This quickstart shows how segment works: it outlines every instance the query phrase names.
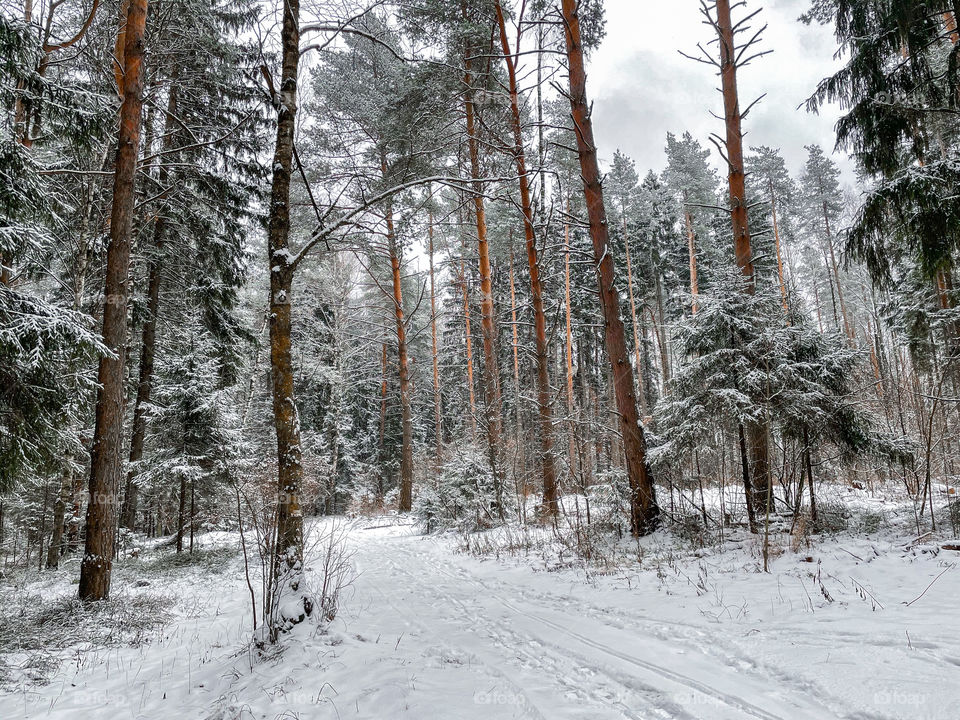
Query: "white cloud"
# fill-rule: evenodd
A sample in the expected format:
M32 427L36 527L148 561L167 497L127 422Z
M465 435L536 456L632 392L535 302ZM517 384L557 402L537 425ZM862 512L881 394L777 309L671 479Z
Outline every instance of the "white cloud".
M698 0L606 0L607 37L589 61L588 92L595 102L594 116L601 157L609 159L617 147L632 157L641 171L663 168L666 133L689 131L706 146L710 132L723 133L723 123L710 113L722 114L722 102L714 69L680 56L679 50L695 55L698 41L705 45L712 38L711 29L702 24ZM775 0L767 3L755 22L768 23L763 49L774 49L772 54L758 59L741 73L739 83L743 107L762 93L768 94L745 121L746 144L780 147L793 173L799 172L806 155L804 145L818 143L829 151L834 145L833 126L840 112L829 106L819 117L800 107L821 80L841 65L834 57L836 44L829 28L804 25L796 20L808 5L807 0ZM843 155L834 156L852 179L852 164ZM761 6L756 0L750 0L748 7L751 11Z

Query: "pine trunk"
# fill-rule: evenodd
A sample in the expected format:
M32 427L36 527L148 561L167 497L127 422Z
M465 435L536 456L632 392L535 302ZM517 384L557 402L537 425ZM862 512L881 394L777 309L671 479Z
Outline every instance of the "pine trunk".
M743 150L742 118L739 103L734 32L731 19L730 0L718 0L716 6L721 56L721 76L726 128L726 146L729 171L728 179L730 208L736 260L738 266L748 281L747 291L755 294L756 282L748 220ZM762 422L748 422L746 429L751 469L751 482L755 504L759 514L766 512L770 485L769 450L767 424Z
M472 191L477 233L481 295L481 319L484 353L484 400L488 447L491 466L493 472L498 508L502 508L502 483L500 479L500 452L502 419L501 412L501 396L498 364L491 264L480 162L476 112L473 96L472 49L467 45L464 56L464 85L466 89L464 98Z
M501 2L497 0L496 7L501 43L508 74L514 146L513 150L518 177L528 262L535 327L536 376L540 425L540 443L543 489L543 510L554 516L558 511L556 474L554 452L553 423L545 313L534 222L534 214L523 139L518 84L516 73L516 59L512 52L507 34L505 19Z
M565 311L565 366L568 426L569 472L572 478L577 475L577 451L575 417L573 362L572 353L573 349L571 294L570 257L570 226L569 221L570 203L568 198L566 205L566 216L564 223L565 253L564 265Z
M124 399L124 365L127 334L127 309L129 297L129 272L137 165L141 132L142 86L142 63L148 0L131 0L126 18L124 48L123 93L115 168L109 245L107 255L102 337L111 355L102 356L99 365L95 429L92 448L85 548L81 569L78 594L81 600L98 601L109 597L116 522L116 498L122 469L121 460Z
M848 314L840 278L838 265L834 247L832 231L830 225L827 206L824 201L823 207L824 219L827 242L827 246L829 250L830 265L836 287L837 296L843 321L843 326L844 332L849 342L853 343L855 339L852 329Z
M785 281L784 266L777 210L776 198L772 181L769 184L769 188L771 204L771 211L774 235L778 269L778 278L781 294L781 302L785 313L789 314L788 296Z
M470 296L466 273L465 263L461 259L460 270L464 304L465 326L467 380L469 399L469 408L470 412L469 421L471 432L471 438L475 443L477 438L476 414L476 402L474 386L474 373L471 320L470 301Z
M131 531L135 528L138 490L135 479L137 473L136 466L142 458L146 433L146 409L151 399L156 343L156 336L162 274L160 258L155 256L149 265L147 317L142 330L139 378L135 405L129 458L130 462L121 512L121 525ZM176 123L178 90L176 74L173 75L169 94L164 132L163 151L172 150L177 127ZM154 224L153 245L158 257L163 246L166 228L166 220L162 208ZM166 164L162 162L158 179L159 187L167 187L169 170ZM165 192L160 200L167 197Z
M434 264L434 222L432 210L429 214L428 236L429 240L429 270L431 314L431 339L435 425L435 442L436 460L439 466L442 458L442 443L443 439L442 420L442 399L440 385L438 343L438 337Z
M653 482L647 466L645 441L639 421L632 369L626 347L623 322L620 316L619 297L615 284L615 270L611 254L600 173L589 108L586 96L586 77L580 31L577 0L563 0L562 6L569 71L570 101L576 135L587 210L600 286L600 292L604 315L606 348L612 371L627 470L632 492L631 507L631 530L636 535L647 534L656 528L659 514Z
M637 376L638 397L640 405L641 415L644 420L651 414L648 406L647 393L644 385L645 365L641 351L641 338L639 329L633 283L633 275L629 236L625 208L623 212L623 225L625 252L627 267L628 291L635 351L635 365Z
M179 489L179 497L178 516L176 538L176 553L181 553L183 549L183 543L184 531L186 524L186 499L187 485L185 477L181 477Z
M68 457L66 461L66 467L60 481L57 498L54 507L53 528L47 555L46 564L47 569L57 569L63 543L65 523L65 512L68 501L69 502L73 484L72 459Z
M406 324L403 306L401 265L394 227L392 207L388 207L386 218L388 240L392 273L394 314L396 322L401 412L402 444L401 448L400 489L398 508L402 513L412 510L413 464L412 446L413 436Z
M684 214L686 231L688 243L690 287L692 302L691 310L694 316L698 311L698 305L699 285L697 261L696 250L695 235L693 227L692 217L689 211L685 210Z

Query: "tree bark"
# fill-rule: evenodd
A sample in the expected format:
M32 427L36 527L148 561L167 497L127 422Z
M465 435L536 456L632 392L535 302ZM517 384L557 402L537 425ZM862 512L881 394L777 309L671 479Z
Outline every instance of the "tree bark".
M303 475L300 425L295 396L291 341L292 321L292 285L294 273L293 256L289 249L290 213L290 193L297 105L297 76L300 56L299 41L299 20L300 0L284 0L281 38L282 52L282 71L277 103L278 118L268 230L268 245L270 272L270 333L273 409L278 458L278 507L273 578L279 595L298 593L302 579L303 563L303 520L300 497ZM302 593L300 599L302 614L276 619L271 630L274 639L285 622L297 622L313 609Z
M490 461L493 474L498 507L502 509L502 482L500 476L500 439L502 423L501 400L492 281L492 274L481 173L475 104L473 94L473 79L471 57L473 50L466 44L464 50L464 85L466 89L464 96L472 192L476 220L481 290L481 320L484 350L484 403Z
M808 430L804 427L804 462L808 480L810 507L810 517L812 522L816 524L818 519L814 479L811 456L811 450Z
M716 7L721 59L721 77L726 129L726 147L729 171L728 176L730 210L737 266L747 279L747 292L754 294L756 290L756 281L748 219L743 152L742 118L740 109L737 82L736 48L731 17L730 0L717 0ZM755 505L759 513L766 512L770 480L768 434L766 422L748 422L746 429L750 455L752 483Z
M406 327L403 305L401 267L399 253L394 228L392 204L388 206L386 215L387 235L392 272L394 314L396 322L401 412L402 442L401 450L400 489L398 508L402 513L412 510L413 464L412 446L413 435L409 380L409 369Z
M585 197L604 313L606 348L612 371L627 470L632 492L631 505L631 530L636 535L646 534L656 529L659 514L654 485L647 466L645 441L639 421L632 369L626 347L623 322L620 316L619 297L615 284L614 262L611 254L601 180L589 108L586 95L586 77L580 31L577 0L563 0L562 6L569 71L570 101L576 136Z
M543 510L554 516L558 511L556 474L554 452L553 423L545 313L534 222L534 215L523 138L515 57L510 47L502 4L497 0L495 4L502 48L508 76L514 144L513 151L518 177L530 279L532 304L534 313L538 408L540 422L541 460L543 478Z
M476 403L474 387L474 373L471 320L469 290L466 273L465 263L461 259L460 270L464 304L467 375L467 380L469 399L469 421L471 432L471 438L475 443L477 438L476 415Z
M738 436L741 465L745 495L749 529L752 534L758 533L758 527L756 521L756 512L757 504L750 473L750 465L743 422L738 424Z
M95 430L91 454L90 492L84 557L82 561L78 593L81 600L96 601L108 598L115 542L116 498L121 471L122 434L124 401L124 366L127 335L127 308L129 296L129 270L137 165L141 130L142 90L142 63L148 0L130 0L125 29L123 91L115 169L110 234L107 256L102 335L110 354L102 357L99 364Z
M431 316L431 338L435 425L435 439L436 461L438 466L442 459L442 443L443 439L442 418L442 397L440 387L438 341L435 277L434 270L434 222L432 209L429 213L428 235L429 245L429 265Z
M519 477L526 479L526 469L523 436L522 396L520 376L519 349L519 334L516 298L516 290L514 260L514 253L512 245L512 231L509 268L510 303L511 319L515 405L515 425L517 457L517 463L519 467ZM515 470L514 475L519 501L520 493L520 484L516 481L517 473Z
M771 211L774 235L778 269L778 277L781 294L782 307L785 313L789 314L788 296L785 282L784 267L780 234L777 210L776 198L772 180L769 183L769 189L771 204Z
M181 553L183 549L183 542L184 530L186 523L186 499L187 485L185 477L181 477L179 488L179 497L178 516L176 538L176 553Z
M64 535L66 506L70 499L73 485L72 460L69 456L66 460L66 467L60 481L57 498L54 507L53 528L47 555L46 565L47 569L54 569L58 567Z
M689 211L685 208L684 212L685 226L688 242L690 289L692 300L691 310L693 315L697 315L698 309L699 283L697 261L695 237L693 226L692 217ZM686 191L684 194L686 199Z
M155 256L149 264L147 316L142 329L139 378L135 403L129 459L130 465L127 476L123 503L121 509L121 525L131 531L135 529L137 508L138 490L135 480L137 473L136 465L142 458L146 434L146 409L151 399L153 374L155 361L157 322L159 313L160 291L162 280L161 258ZM172 149L177 128L176 120L178 91L177 74L173 73L171 79L164 133L163 151L167 152ZM164 243L166 228L166 220L162 207L154 224L153 242L154 250L159 256ZM169 169L166 163L162 163L159 172L158 183L160 187L166 187L169 179ZM167 197L165 192L160 201Z
M623 217L623 223L625 254L627 266L628 293L634 342L638 393L641 415L645 422L651 413L648 406L647 393L644 385L645 365L641 351L641 340L633 284L632 262L625 206L622 211Z
M564 223L564 278L565 330L565 354L566 388L568 423L567 421L568 433L569 473L572 478L577 475L577 450L575 416L574 383L573 370L573 348L570 265L571 244L569 216L570 212L570 202L568 197L566 204Z
M855 339L852 329L848 314L840 278L838 265L833 242L833 236L830 225L827 205L824 201L823 210L826 236L832 273L837 291L837 296L843 321L844 331L849 343L853 343Z

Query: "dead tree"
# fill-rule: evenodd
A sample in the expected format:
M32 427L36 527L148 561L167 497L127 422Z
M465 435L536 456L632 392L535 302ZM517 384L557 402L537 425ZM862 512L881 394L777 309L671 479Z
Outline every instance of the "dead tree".
M729 205L736 263L746 279L745 291L752 295L756 293L756 280L748 218L748 206L744 163L742 122L751 110L764 96L758 98L745 109L741 111L737 81L738 72L752 61L771 52L756 48L767 25L754 31L751 22L759 15L760 9L747 14L735 24L732 20L731 9L745 7L745 1L736 2L731 6L730 0L701 1L701 11L705 23L714 30L716 37L710 44L719 46L719 58L699 44L699 56L685 56L716 68L720 76L724 110L725 136L712 135L711 139L728 166ZM752 498L756 514L764 514L772 497L771 475L769 455L769 427L765 419L745 422L750 471L744 475L748 500Z

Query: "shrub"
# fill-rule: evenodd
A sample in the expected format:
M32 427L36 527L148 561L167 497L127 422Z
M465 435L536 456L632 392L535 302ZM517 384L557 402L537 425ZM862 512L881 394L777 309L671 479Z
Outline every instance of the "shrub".
M484 452L475 447L467 447L446 462L442 468L435 486L421 489L414 504L414 515L428 533L443 529L454 528L464 532L473 532L495 526L507 512L508 508L498 505L494 476ZM507 495L503 494L503 504L508 501Z

